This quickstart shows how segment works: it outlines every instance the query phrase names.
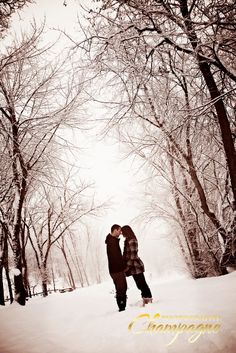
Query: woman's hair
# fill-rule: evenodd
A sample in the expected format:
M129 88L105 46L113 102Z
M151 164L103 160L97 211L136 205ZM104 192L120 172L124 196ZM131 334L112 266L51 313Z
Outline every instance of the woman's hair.
M137 239L131 227L127 225L126 225L121 228L122 230L122 234L124 235L127 240L133 239Z

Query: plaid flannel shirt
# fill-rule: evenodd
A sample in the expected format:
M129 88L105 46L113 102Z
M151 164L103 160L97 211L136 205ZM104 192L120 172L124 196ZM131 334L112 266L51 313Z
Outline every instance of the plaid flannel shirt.
M128 241L127 239L125 242L123 257L126 264L126 267L128 267L128 271L126 273L127 276L142 273L145 271L143 261L139 258L138 253L138 243L136 239L131 239Z

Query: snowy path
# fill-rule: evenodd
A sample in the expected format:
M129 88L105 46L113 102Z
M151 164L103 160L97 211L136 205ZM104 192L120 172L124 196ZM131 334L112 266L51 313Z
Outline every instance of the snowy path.
M204 352L215 353L223 352L236 353L236 308L235 304L236 294L236 272L222 277L195 280L187 279L181 279L169 282L155 283L149 283L155 300L153 304L148 305L144 308L134 305L139 299L139 292L134 286L131 278L129 278L128 303L127 310L123 312L118 312L113 294L110 293L114 286L111 281L69 293L51 295L47 298L36 298L29 301L26 307L21 307L16 304L0 309L0 353L106 353L110 352L117 353L172 352L177 353ZM157 313L163 315L212 315L219 315L221 327L218 333L205 333L193 343L189 343L188 338L192 335L188 332L180 334L172 345L167 346L173 337L173 333L150 332L134 333L138 328L138 320L133 327L133 331L128 330L128 326L139 314L149 314L151 318ZM173 319L168 319L168 323L173 323ZM193 323L193 320L188 319L187 323ZM175 323L184 321L175 319Z

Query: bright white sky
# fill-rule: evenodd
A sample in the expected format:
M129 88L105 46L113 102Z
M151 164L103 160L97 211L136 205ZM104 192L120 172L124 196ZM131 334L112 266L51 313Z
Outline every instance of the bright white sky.
M101 243L104 248L104 237L110 230L112 224L117 223L121 225L130 224L134 230L138 237L142 236L142 247L140 247L140 252L149 262L149 266L154 269L159 268L158 273L163 267L163 271L166 267L175 268L178 272L182 271L183 261L178 261L180 269L176 263L176 252L170 244L173 240L170 227L160 219L151 224L144 224L132 221L134 218L139 216L143 205L142 197L140 197L145 188L145 184L139 181L146 178L145 171L138 171L139 163L131 158L124 159L124 152L116 141L111 139L104 141L92 133L87 133L83 136L79 133L74 132L73 136L74 142L78 141L81 146L81 140L86 141L86 153L75 158L70 161L80 168L84 177L95 181L96 192L97 198L105 201L109 199L112 203L111 209L107 211L105 216L95 224L97 234L101 239ZM21 17L14 15L12 22L13 27L17 32L21 29L26 30L33 18L40 24L46 17L46 24L48 28L60 29L64 30L74 38L78 40L78 36L77 13L81 18L82 14L79 4L82 1L71 0L67 0L67 6L63 6L63 0L55 0L51 1L43 0L39 0L34 4L30 5L20 13ZM104 112L93 104L93 108L88 113L92 115L104 114ZM47 40L52 41L59 32L49 31L47 35ZM87 7L92 2L83 0Z

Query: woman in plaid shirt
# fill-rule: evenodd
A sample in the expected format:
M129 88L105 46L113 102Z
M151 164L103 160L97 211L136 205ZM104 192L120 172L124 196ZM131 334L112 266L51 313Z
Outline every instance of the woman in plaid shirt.
M152 295L149 287L146 282L144 274L145 268L144 270L144 265L142 261L138 255L138 244L137 239L133 231L130 226L126 225L121 228L122 229L122 233L125 238L123 257L126 265L125 273L127 277L132 275L136 284L138 289L141 291L141 295L143 299L143 305L152 302Z

